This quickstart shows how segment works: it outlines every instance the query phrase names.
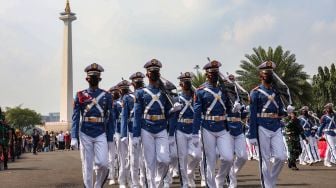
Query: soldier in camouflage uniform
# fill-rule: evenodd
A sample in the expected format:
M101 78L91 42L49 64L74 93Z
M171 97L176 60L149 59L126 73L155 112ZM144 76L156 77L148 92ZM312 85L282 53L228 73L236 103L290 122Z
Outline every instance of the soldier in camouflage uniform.
M285 135L289 153L288 166L290 168L293 170L299 170L296 165L296 161L300 154L301 154L302 150L300 143L300 135L304 141L307 142L306 137L305 139L304 131L298 119L297 120L297 116L296 112L293 112L289 114L289 115L285 120L286 124L285 129Z

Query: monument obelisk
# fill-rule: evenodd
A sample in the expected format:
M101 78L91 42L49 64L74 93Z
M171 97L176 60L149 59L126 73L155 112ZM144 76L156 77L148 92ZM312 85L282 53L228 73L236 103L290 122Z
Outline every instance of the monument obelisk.
M59 18L63 21L64 21L64 35L63 56L62 69L61 96L61 101L60 118L60 122L68 123L68 125L71 123L73 110L73 82L72 59L72 21L76 20L76 18L75 13L71 12L69 0L67 0L66 3L65 11L61 13Z

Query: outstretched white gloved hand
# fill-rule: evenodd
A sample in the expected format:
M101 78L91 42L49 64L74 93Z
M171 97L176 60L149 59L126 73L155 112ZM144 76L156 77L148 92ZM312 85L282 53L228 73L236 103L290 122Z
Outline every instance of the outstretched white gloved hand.
M78 139L76 138L71 138L71 143L70 144L73 149L78 149Z
M291 105L288 105L287 108L287 113L292 113L295 109L295 107Z
M240 111L242 107L240 103L237 101L236 100L233 106L232 111L234 113L235 113Z
M252 138L254 139L249 139L250 144L253 145L257 145L258 143L256 138Z
M133 137L132 141L132 145L136 147L137 146L140 144L140 137Z
M183 106L181 103L177 102L176 103L175 102L173 106L170 111L171 112L175 112L181 110Z
M126 142L127 141L127 137L122 137L121 140L121 142Z

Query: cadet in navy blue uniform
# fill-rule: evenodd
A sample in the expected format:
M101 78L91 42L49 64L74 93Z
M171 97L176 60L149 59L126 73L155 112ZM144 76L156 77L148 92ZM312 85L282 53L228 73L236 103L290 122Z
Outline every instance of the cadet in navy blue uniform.
M138 139L139 137L135 139L133 137L133 128L131 128L129 128L130 132L129 140L129 144L130 150L129 148L130 156L130 168L131 172L132 186L133 188L142 187L146 187L145 182L145 173L143 157L142 151L141 144L140 140ZM124 97L125 100L123 100L124 105L123 112L123 119L128 119L129 123L131 123L131 126L133 127L134 123L134 110L135 94L138 90L143 88L144 86L144 82L143 80L145 76L142 72L137 72L133 74L128 78L132 81L131 85L132 84L134 88L134 93L129 93L127 96L129 97ZM122 131L122 135L125 135L124 131ZM140 169L140 179L139 177L139 168Z
M80 150L82 162L84 186L87 188L93 187L93 166L95 166L96 172L96 181L94 185L95 188L103 187L108 174L108 143L113 142L114 126L114 121L112 113L112 98L109 93L99 88L98 85L101 80L100 75L104 70L100 65L94 63L85 68L87 75L86 79L89 84L89 88L85 90L77 92L74 102L74 111L72 119L73 122L71 132L72 139L71 140L71 146L76 149L78 145L78 138L80 141Z
M321 161L320 154L318 146L318 139L317 132L319 124L319 120L316 114L311 111L309 111L309 113L312 119L311 121L313 122L313 126L311 130L311 144L313 156L315 160L314 163L319 162Z
M130 92L129 88L130 84L127 80L124 80L119 83L118 84L118 88L119 88L121 92L121 96L120 98L122 110L120 116L120 143L119 147L120 168L123 171L120 171L119 178L119 187L126 187L126 181L129 180L128 184L131 185L131 180L129 179L130 175L130 160L128 151L129 149L128 134L132 133L132 123L129 118L128 119L130 113L129 109L133 109L134 99L130 94Z
M189 72L182 73L178 78L180 81L180 86L182 90L178 97L173 100L182 105L181 109L174 113L169 129L169 140L175 141L174 135L176 136L179 160L180 164L180 169L182 178L183 186L181 187L195 187L194 176L194 172L196 167L201 159L201 152L198 135L194 136L192 135L193 129L193 117L194 113L193 104L193 93L191 81L193 74Z
M223 187L225 178L227 176L233 161L233 152L232 139L228 130L226 118L227 112L231 111L231 104L228 96L218 87L219 71L221 63L217 61L212 61L204 66L203 68L206 72L207 82L197 89L194 100L195 101L194 108L194 119L193 123L194 128L193 132L194 136L197 136L201 125L202 126L201 134L203 138L203 146L205 154L206 174L206 182L208 187ZM218 149L221 162L221 167L215 179L216 155L216 148Z
M336 150L335 146L336 142L336 135L335 131L336 129L335 119L335 115L333 109L333 104L331 103L327 103L329 104L325 105L326 114L322 116L320 121L321 125L318 130L318 135L321 136L322 136L322 131L324 134L325 139L326 137L327 147L324 160L324 165L328 167L332 167L331 162L330 162L333 157L334 161L336 157Z
M234 113L228 113L227 119L228 123L229 130L233 140L233 144L235 156L234 162L229 173L230 183L229 188L233 188L237 187L237 174L241 169L247 160L248 158L246 147L246 139L244 133L244 126L243 122L244 122L247 116L247 111L245 107L240 108L242 109L236 109L240 111L238 111Z
M170 163L169 154L169 147L167 130L167 121L171 105L166 97L160 88L160 69L162 65L158 60L153 59L144 65L147 71L146 75L149 80L149 85L143 89L139 89L136 93L136 101L134 105L134 123L133 136L135 140L138 140L140 136L143 144L144 157L146 166L147 176L148 187L158 187L162 186L164 176L167 172L169 161Z
M112 154L117 155L116 160L117 158L117 163L111 163L110 170L109 178L110 178L109 184L111 185L116 183L114 179L115 173L119 174L118 180L120 185L120 181L123 182L123 179L125 170L126 169L121 167L123 162L121 158L120 157L121 153L120 140L120 130L121 116L120 116L122 109L120 94L120 90L117 84L109 89L109 91L112 95L113 100L112 107L113 108L112 113L114 117L115 123L115 136L114 134L115 142L115 146L114 148L110 148L111 154L109 157L110 161L114 161L113 156ZM119 172L115 172L111 169L118 169ZM113 153L113 149L115 150ZM117 165L116 167L114 166Z
M301 109L301 116L298 117L301 126L302 126L306 138L305 140L301 138L300 140L302 149L302 152L299 158L300 160L300 164L305 165L308 163L310 166L314 161L314 159L312 153L311 142L311 129L313 125L311 123L311 119L308 113L309 109L308 106L303 106Z
M273 62L269 61L263 63L258 67L260 71L259 75L262 83L251 91L250 118L250 127L249 131L251 143L256 144L258 135L259 149L261 154L260 159L262 162L262 181L263 187L270 188L276 187L276 181L287 157L281 129L281 124L280 122L281 118L286 116L283 105L280 99L280 95L275 90L272 86L273 80L273 70L276 66ZM273 156L274 160L272 167L270 160Z

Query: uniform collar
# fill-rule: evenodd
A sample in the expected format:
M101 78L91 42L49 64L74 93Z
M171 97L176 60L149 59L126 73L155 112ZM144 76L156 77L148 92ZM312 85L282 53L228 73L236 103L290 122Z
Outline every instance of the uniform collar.
M92 88L88 88L87 91L92 93L98 91L100 89L98 88L94 89Z
M148 84L147 88L152 89L160 89L152 84Z

